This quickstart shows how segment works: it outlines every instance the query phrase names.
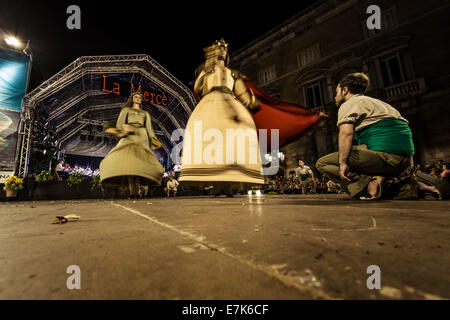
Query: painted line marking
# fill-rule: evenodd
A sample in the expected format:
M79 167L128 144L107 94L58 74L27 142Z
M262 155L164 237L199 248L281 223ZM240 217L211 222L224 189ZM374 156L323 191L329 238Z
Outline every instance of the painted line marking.
M238 261L251 267L255 270L260 271L268 275L277 279L287 285L295 288L303 292L308 292L316 299L337 299L330 296L321 290L314 288L314 289L308 286L302 285L297 277L290 277L279 273L273 270L271 266L267 266L259 265L247 260L240 256L227 252L226 248L218 246L208 241L207 242L203 236L200 237L194 234L184 231L169 224L160 221L152 217L146 215L134 209L112 202L110 203L113 205L135 214L152 222L161 226L169 229L181 235L189 238L205 246L214 251L216 251L228 257Z

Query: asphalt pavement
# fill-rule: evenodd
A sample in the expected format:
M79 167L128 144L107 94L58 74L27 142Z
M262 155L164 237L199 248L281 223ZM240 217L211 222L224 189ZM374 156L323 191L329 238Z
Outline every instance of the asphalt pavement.
M450 236L450 201L388 201L366 202L352 200L342 195L261 195L231 197L202 197L151 198L136 200L92 200L13 202L0 202L0 299L146 299L241 300L364 299L450 299ZM55 216L79 215L81 220L62 224L53 224Z

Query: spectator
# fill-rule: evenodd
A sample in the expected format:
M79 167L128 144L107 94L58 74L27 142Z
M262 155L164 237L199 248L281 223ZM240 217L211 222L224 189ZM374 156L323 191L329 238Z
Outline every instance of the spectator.
M434 168L436 168L439 172L442 171L444 163L443 160L439 160L434 166Z
M59 181L66 180L67 176L64 170L64 161L60 161L57 165L55 170L56 172L56 176L57 176Z
M176 196L177 190L178 185L179 187L179 182L171 175L169 175L169 179L167 182L165 190L168 199L170 196L170 192L172 192L174 197Z
M449 165L450 164L446 163L442 165L442 171L440 175L440 178L445 179L443 180L449 181L450 176L450 172Z
M175 177L175 179L178 179L180 174L181 169L181 165L180 164L176 164L173 168L174 173Z
M314 174L310 167L306 165L305 165L303 160L299 160L299 166L296 170L296 174L297 178L299 178L302 185L303 191L304 194L312 192L312 193L316 193L316 184Z
M331 179L326 183L327 187L327 193L338 193L339 189L339 188L335 182L334 183Z
M431 168L431 172L430 175L435 177L439 177L440 175L440 173L438 167L434 166L436 167Z

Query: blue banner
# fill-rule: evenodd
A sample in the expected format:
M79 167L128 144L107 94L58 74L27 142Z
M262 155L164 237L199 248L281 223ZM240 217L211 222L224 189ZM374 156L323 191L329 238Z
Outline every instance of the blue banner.
M30 60L28 56L21 52L5 48L0 48L0 173L4 174L13 172L15 168L15 164L16 150L18 138L18 129L20 122L20 115L23 97L25 96L28 83L28 77L30 65Z

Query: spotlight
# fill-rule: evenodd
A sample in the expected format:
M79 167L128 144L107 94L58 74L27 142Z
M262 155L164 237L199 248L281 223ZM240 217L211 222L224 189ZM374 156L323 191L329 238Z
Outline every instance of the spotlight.
M261 191L259 190L256 191L256 196L261 196Z
M7 37L6 36L5 41L8 45L16 47L16 48L20 46L21 44L19 40L14 37Z
M248 192L248 195L252 195L252 191L250 189Z

